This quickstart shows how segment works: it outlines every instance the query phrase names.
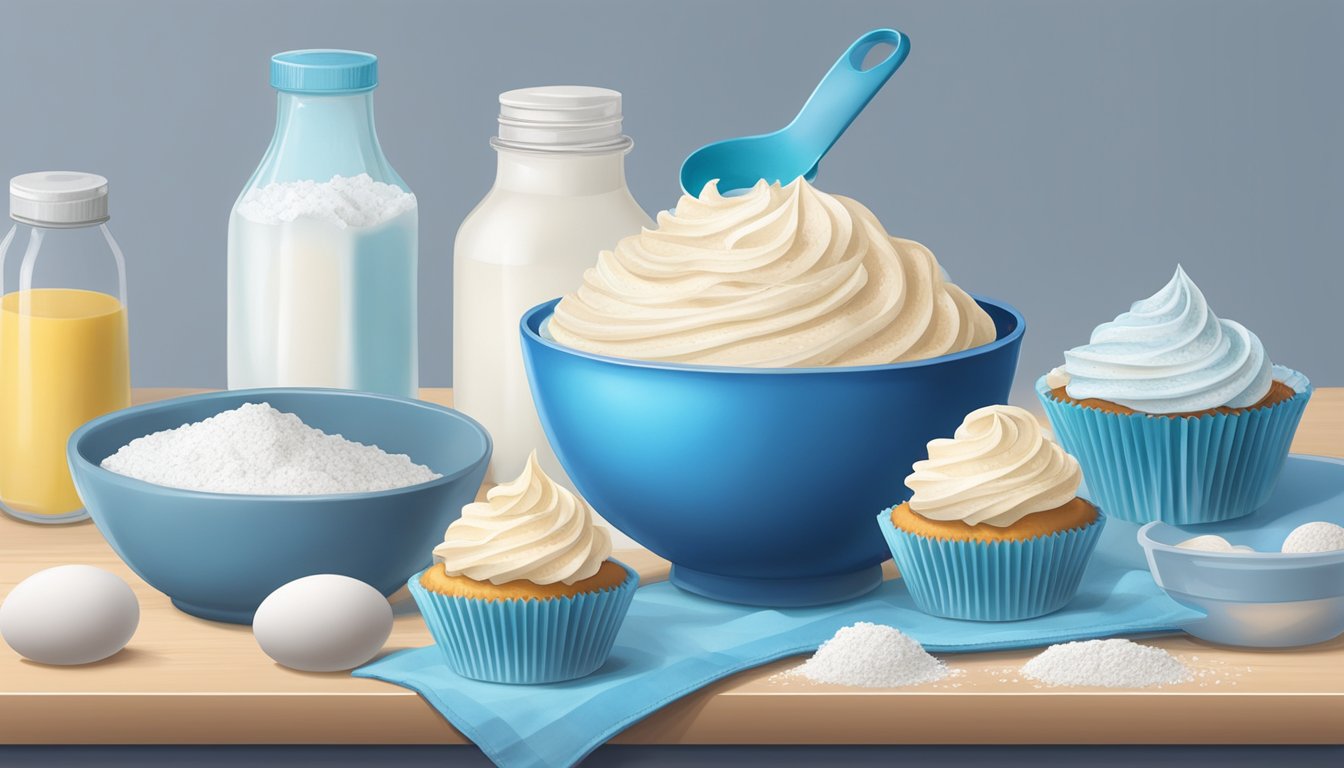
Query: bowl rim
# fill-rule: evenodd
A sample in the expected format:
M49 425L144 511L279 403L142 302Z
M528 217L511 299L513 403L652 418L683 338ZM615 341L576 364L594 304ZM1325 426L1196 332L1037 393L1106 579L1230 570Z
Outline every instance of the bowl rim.
M1151 552L1163 552L1186 558L1212 558L1230 562L1241 560L1261 562L1268 561L1291 563L1299 567L1307 567L1331 565L1344 561L1344 550L1303 553L1286 553L1278 551L1242 551L1228 552L1187 549L1164 543L1152 538L1151 531L1160 526L1176 529L1183 528L1160 521L1150 521L1139 528L1136 534L1137 541L1144 550ZM1290 453L1292 458L1340 465L1344 465L1344 459L1318 455ZM1150 570L1156 570L1156 565L1150 562Z
M257 503L263 502L312 503L365 500L414 493L454 482L468 475L483 463L488 462L493 452L493 440L488 431L476 420L457 410L426 401L390 395L334 388L298 387L272 387L268 388L229 389L197 393L140 404L105 414L81 425L71 436L67 444L67 460L80 464L89 472L112 484L134 492L194 499ZM84 456L81 444L91 434L105 425L133 415L159 410L169 410L186 402L238 398L259 398L247 402L261 402L265 397L276 394L303 394L385 400L443 414L463 421L483 439L485 448L481 456L456 471L422 483L385 490L350 493L306 495L252 494L212 492L161 485L107 470Z
M626 367L701 373L726 373L748 375L816 375L828 373L859 373L920 368L987 354L1020 341L1026 329L1026 319L1016 308L1005 302L976 294L968 294L982 307L987 305L1007 313L1015 322L1014 329L988 343L957 352L915 361L861 366L824 366L777 368L720 366L642 360L605 355L574 349L547 339L532 329L532 319L537 318L537 327L554 309L562 297L551 299L535 306L525 312L519 322L520 333L526 342L533 343L574 356Z

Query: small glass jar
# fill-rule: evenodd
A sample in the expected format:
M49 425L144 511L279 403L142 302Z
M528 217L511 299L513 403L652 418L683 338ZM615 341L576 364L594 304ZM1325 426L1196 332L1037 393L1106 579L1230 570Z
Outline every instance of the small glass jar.
M41 172L17 176L10 181L10 217L16 222L0 244L0 505L9 515L37 523L67 523L87 517L67 469L66 444L74 430L90 419L130 406L129 348L124 257L108 227L108 180L89 173Z

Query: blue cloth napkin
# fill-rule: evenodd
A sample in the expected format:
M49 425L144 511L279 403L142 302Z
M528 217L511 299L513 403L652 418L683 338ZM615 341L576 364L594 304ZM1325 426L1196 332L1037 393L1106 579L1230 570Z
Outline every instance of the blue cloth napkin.
M540 686L517 686L477 682L460 677L447 670L436 647L399 651L355 671L354 675L388 681L418 691L446 718L502 768L552 768L573 765L617 733L669 703L718 679L783 657L810 652L844 626L861 620L891 625L917 639L930 651L949 652L1019 648L1107 636L1168 631L1203 614L1179 606L1157 588L1147 570L1134 537L1137 526L1110 519L1076 598L1061 612L1021 622L985 623L941 619L919 612L900 580L889 581L870 594L847 603L804 609L763 609L717 602L686 593L667 582L640 587L608 663L594 675L576 681Z

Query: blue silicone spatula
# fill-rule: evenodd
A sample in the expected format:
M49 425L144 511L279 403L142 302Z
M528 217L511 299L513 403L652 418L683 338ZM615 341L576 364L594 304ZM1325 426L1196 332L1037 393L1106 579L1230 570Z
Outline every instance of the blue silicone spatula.
M682 189L689 194L698 195L706 183L718 178L720 193L749 189L762 179L787 183L801 175L810 180L814 177L820 160L905 60L910 48L908 37L895 29L877 29L864 34L849 47L821 81L795 118L786 127L772 133L727 140L706 145L692 153L683 163L680 174ZM889 44L894 48L885 59L868 69L863 69L864 58L879 44Z

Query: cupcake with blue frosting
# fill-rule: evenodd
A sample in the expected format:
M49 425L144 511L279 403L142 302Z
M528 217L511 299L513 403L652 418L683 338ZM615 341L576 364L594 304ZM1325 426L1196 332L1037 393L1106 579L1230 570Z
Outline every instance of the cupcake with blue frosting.
M584 500L543 473L533 451L520 477L489 490L486 500L466 505L433 554L442 561L411 578L408 587L448 667L464 677L490 682L533 684L570 680L590 674L605 664L640 581L637 572L611 558L610 532L596 523L593 511Z
M1239 323L1217 317L1194 282L1179 265L1172 279L1156 294L1132 304L1130 310L1095 328L1088 343L1065 352L1065 363L1037 381L1036 388L1060 443L1079 460L1091 495L1112 517L1137 522L1161 521L1181 525L1227 520L1251 514L1269 499L1286 459L1293 436L1312 390L1305 375L1272 363L1259 337Z

